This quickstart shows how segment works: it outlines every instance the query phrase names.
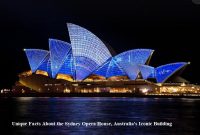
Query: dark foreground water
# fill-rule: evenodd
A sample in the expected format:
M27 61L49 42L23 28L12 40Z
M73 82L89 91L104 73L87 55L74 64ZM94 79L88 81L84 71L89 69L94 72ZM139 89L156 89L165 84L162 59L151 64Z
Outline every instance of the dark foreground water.
M200 134L200 125L199 121L200 115L200 99L188 99L182 98L178 99L144 98L74 98L40 98L23 97L19 98L0 98L0 134L2 135L6 134L25 135L36 135L40 134L47 135L93 135L119 135L127 135L131 134L140 135L151 135L162 134L187 135ZM129 122L135 125L118 126L113 124L116 122ZM23 122L29 124L23 127L20 127L11 122ZM50 122L56 125L47 126L42 125L45 122ZM154 125L154 122L160 122L165 123L162 125ZM98 125L97 122L108 123L108 125ZM152 123L152 125L141 125L141 123ZM78 124L76 126L72 125L74 123ZM31 122L35 122L33 126Z

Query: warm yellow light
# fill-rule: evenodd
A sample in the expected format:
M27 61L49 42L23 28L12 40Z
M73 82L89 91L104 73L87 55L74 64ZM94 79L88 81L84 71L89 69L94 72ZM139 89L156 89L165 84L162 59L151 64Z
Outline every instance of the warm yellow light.
M142 93L147 93L148 91L148 89L147 88L143 88L142 90L141 88Z
M56 78L57 79L61 79L69 81L73 81L73 78L71 76L63 74L58 74Z
M186 86L186 84L184 83L182 83L181 86Z
M162 83L157 83L158 86L162 86Z
M48 76L48 73L46 71L38 70L37 69L36 74L45 75L43 76Z
M66 93L70 93L70 91L67 87L66 90L65 88L63 92Z

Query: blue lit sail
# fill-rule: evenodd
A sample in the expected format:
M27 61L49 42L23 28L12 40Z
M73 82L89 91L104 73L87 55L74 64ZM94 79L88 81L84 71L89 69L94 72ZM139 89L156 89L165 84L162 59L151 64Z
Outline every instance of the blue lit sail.
M94 72L94 74L103 76L107 78L114 76L125 76L126 74L123 70L116 62L113 58L110 58L110 59L106 61L103 65Z
M48 54L45 58L41 65L39 66L37 70L40 70L45 71L49 74L47 75L51 77L52 74L51 73L51 64L50 57L50 53L48 53Z
M35 72L42 63L47 55L48 55L48 51L39 49L24 49L25 52L29 62L30 67L33 73L34 72Z
M72 51L71 49L67 56L63 64L58 73L65 74L72 76L74 79L75 75L74 62L73 54L72 56Z
M155 78L155 68L147 65L139 65L139 69L142 75L143 79L154 78Z
M164 82L171 76L176 72L187 65L189 63L183 62L176 62L178 63L173 63L160 66L155 69L156 71L155 70L156 74L156 78L157 82L161 83Z
M53 39L49 39L49 43L50 55L51 63L52 77L55 78L58 72L65 61L67 57L69 52L71 49L71 47L69 43L59 40Z
M116 61L124 70L127 74L131 80L135 80L137 77L139 72L139 68L138 65L140 64L144 65L152 54L153 52L153 50L149 49L133 49L135 50L130 50L122 53L116 56L115 57Z
M96 66L97 64L95 62L90 59L86 57L80 56L76 56L75 58L76 62L75 64L76 68L76 72L75 75L76 73L76 78L74 79L79 80L83 80L87 77L92 73L95 68L96 70Z
M83 73L77 73L80 71L76 68L78 67L75 67L76 71L76 78L84 78L90 73L97 69L100 66L108 59L112 56L111 55L108 49L105 45L99 38L89 31L77 25L69 23L67 23L70 39L72 47L72 51L73 55L75 58L75 66L79 65L83 65L83 63L77 63L80 62L77 58L82 57L86 58L90 60L92 64L94 63L97 65L88 65L86 66L90 66L90 70L87 70L87 75L85 72L85 76ZM80 75L81 75L81 77L77 76ZM84 67L87 65L83 66Z

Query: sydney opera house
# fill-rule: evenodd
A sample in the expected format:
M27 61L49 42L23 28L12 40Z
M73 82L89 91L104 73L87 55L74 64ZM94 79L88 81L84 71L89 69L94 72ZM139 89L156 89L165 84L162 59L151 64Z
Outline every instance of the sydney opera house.
M30 70L19 74L19 79L13 89L20 89L24 92L31 91L40 92L76 93L100 93L104 92L113 93L121 93L154 92L154 93L164 91L168 92L187 91L187 87L191 87L186 80L179 76L180 74L189 63L187 62L177 62L159 66L157 67L153 67L149 65L150 60L154 52L152 49L135 49L126 51L116 55L112 55L111 50L106 44L95 35L86 29L77 25L71 23L67 23L68 33L69 31L70 42L67 42L55 39L49 39L49 50L35 49L24 49L28 62L30 66Z

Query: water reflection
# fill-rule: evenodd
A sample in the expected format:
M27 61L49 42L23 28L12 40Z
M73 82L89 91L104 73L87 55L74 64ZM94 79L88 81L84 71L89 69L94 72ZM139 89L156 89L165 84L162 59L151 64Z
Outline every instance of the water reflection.
M13 132L11 134L71 134L93 134L182 134L184 133L188 135L200 132L199 127L198 121L200 112L200 99L175 99L171 98L167 99L155 98L97 98L51 98L0 98L0 117L2 122L5 122L1 128L8 132ZM114 127L87 127L81 126L77 127L33 127L17 128L10 126L12 121L30 121L45 122L43 121L52 122L56 121L65 122L135 122L151 122L155 121L159 122L161 121L170 122L174 123L172 127L132 127L128 126ZM4 129L8 128L9 130Z

